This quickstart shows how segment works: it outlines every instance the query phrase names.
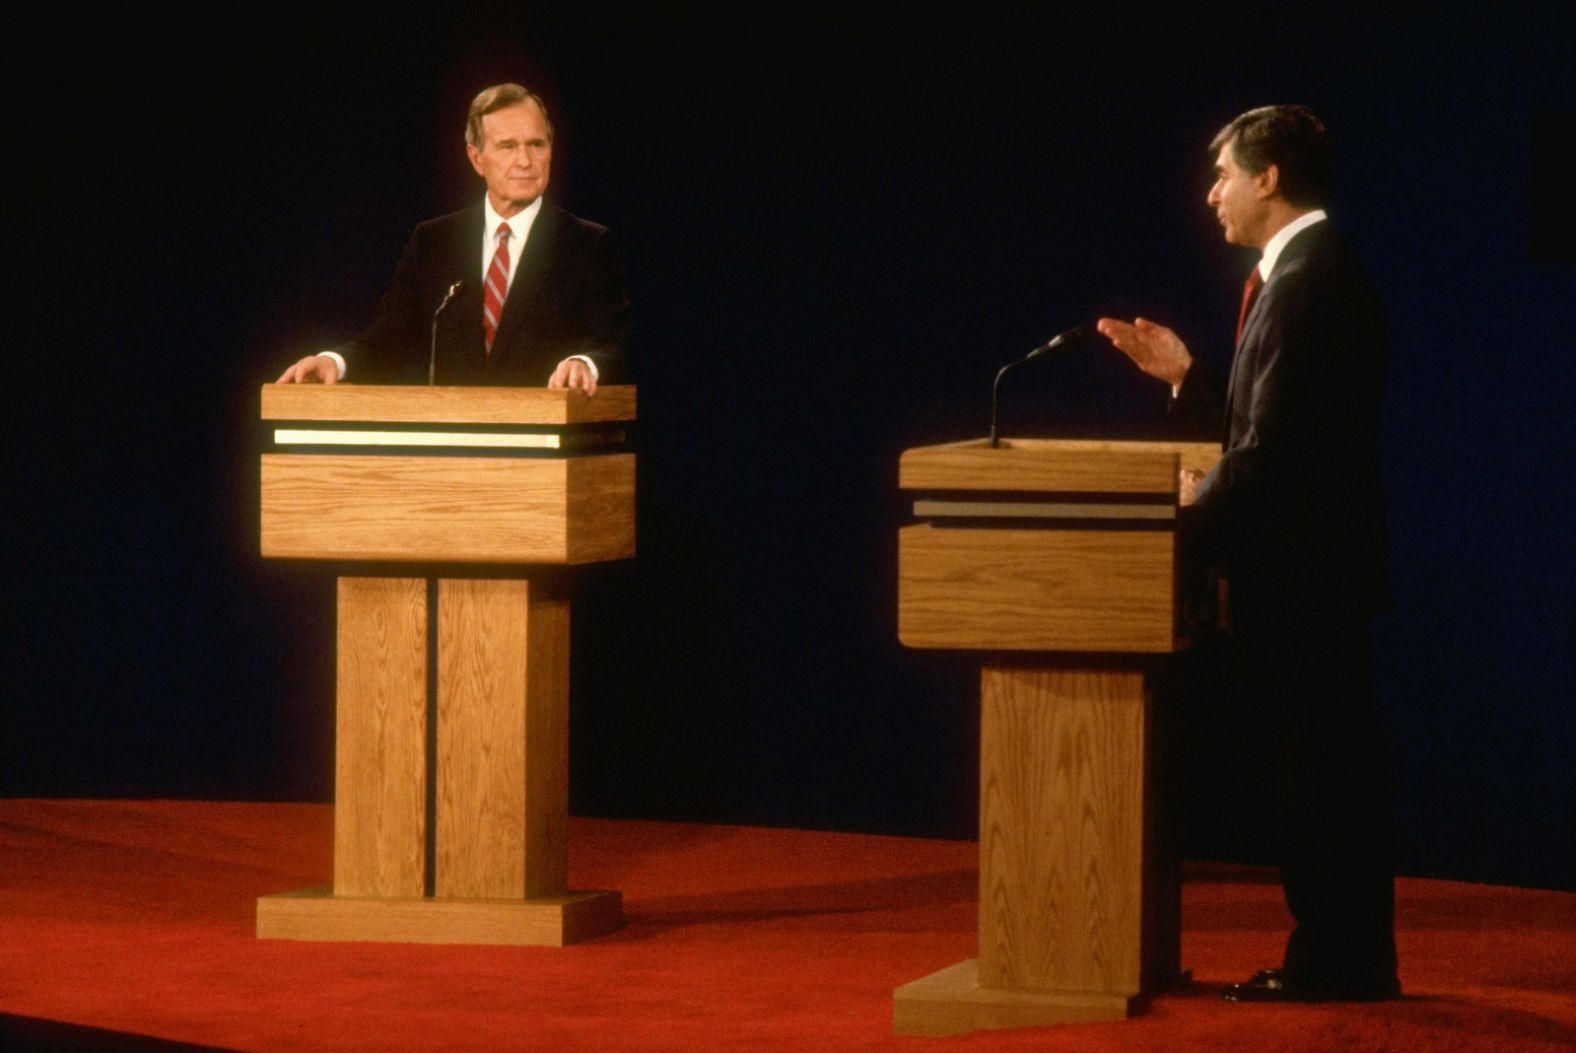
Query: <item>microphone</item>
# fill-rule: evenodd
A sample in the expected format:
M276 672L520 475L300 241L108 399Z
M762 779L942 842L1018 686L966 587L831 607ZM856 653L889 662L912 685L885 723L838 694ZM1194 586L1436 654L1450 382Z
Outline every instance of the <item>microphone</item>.
M1086 334L1085 327L1078 326L1057 335L1050 340L1031 351L1021 361L1027 361L1059 348L1069 343L1083 338ZM1007 368L1020 363L1011 363Z
M998 431L999 387L1004 375L1012 369L1055 350L1062 348L1083 338L1087 334L1084 326L1078 326L1058 334L1043 344L1030 351L1025 356L1002 367L997 373L993 384L989 435L991 448L999 447Z
M441 302L432 315L430 345L428 383L430 387L435 384L436 350L437 329L439 317L465 283L463 279L456 281L449 286Z

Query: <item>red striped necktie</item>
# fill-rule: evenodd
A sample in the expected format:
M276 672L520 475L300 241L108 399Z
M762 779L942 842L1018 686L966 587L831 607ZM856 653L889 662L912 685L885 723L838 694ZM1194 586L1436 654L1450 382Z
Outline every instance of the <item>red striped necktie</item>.
M512 231L506 223L500 223L497 232L497 248L493 256L486 275L484 293L484 314L483 321L485 345L489 356L493 346L507 293L510 262L508 243Z
M1260 268L1255 264L1244 286L1236 332L1236 342L1240 343L1246 319L1259 291L1263 285L1263 280L1260 274Z

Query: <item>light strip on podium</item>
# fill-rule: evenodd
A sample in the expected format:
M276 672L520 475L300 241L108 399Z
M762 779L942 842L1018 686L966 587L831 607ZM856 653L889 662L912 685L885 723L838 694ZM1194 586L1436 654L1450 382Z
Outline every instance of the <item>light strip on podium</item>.
M461 447L539 449L561 449L562 437L558 434L534 433L494 433L298 429L280 428L274 431L275 445L427 447Z

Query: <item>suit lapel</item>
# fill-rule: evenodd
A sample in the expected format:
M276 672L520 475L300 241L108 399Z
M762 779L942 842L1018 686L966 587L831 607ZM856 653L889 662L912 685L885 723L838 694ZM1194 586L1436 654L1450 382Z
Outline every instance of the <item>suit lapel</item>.
M484 278L481 256L483 242L486 237L485 226L485 213L481 205L476 205L466 211L462 222L457 226L451 248L456 264L456 274L465 280L468 291L479 294L481 284Z
M477 205L463 213L442 250L446 257L434 271L444 284L432 290L434 311L451 281L458 279L464 281L453 300L443 311L439 324L439 383L468 383L480 367L483 357L482 320L483 300L480 258L484 233L485 216L481 206Z
M468 332L473 325L480 340L484 274L481 259L482 246L485 236L485 213L479 204L467 212L463 222L457 226L455 239L450 248L454 261L454 273L465 282L450 309L463 316Z
M1276 282L1292 263L1309 252L1327 224L1327 220L1315 224L1296 234L1282 250L1271 273L1258 293L1244 321L1241 338L1234 353L1227 389L1225 420L1223 422L1223 446L1229 450L1235 416L1234 409L1239 383L1252 383L1249 379L1238 380L1251 366L1248 360L1256 358L1262 339L1261 329L1266 325Z
M1258 291L1243 322L1240 338L1234 351L1228 382L1224 418L1222 425L1222 448L1230 449L1234 411L1238 379L1245 369L1246 349L1253 344L1258 321L1269 292L1269 282L1265 281Z
M507 296L494 345L495 354L507 346L531 312L532 304L541 291L553 240L557 234L557 211L544 201L539 214L533 224L521 253Z

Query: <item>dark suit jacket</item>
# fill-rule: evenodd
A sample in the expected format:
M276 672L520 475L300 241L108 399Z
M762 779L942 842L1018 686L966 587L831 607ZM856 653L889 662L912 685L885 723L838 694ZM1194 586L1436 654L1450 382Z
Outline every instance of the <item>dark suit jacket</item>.
M1359 262L1325 220L1298 233L1284 249L1246 319L1233 364L1225 404L1223 459L1202 484L1185 526L1204 553L1221 561L1230 583L1233 621L1258 627L1370 613L1383 603L1384 516L1379 461L1379 422L1387 335L1379 297ZM1221 402L1207 369L1195 367L1185 377L1175 408L1185 414L1218 412Z
M621 383L629 379L625 355L629 324L629 307L619 255L609 230L544 203L520 255L491 355L486 355L482 327L482 255L484 211L481 205L425 222L416 227L402 254L391 286L369 328L343 349L349 380L368 383L426 383L433 317L451 284L462 279L464 284L438 318L436 383L462 385L544 385L558 363L570 355L585 355L596 363L601 384Z

